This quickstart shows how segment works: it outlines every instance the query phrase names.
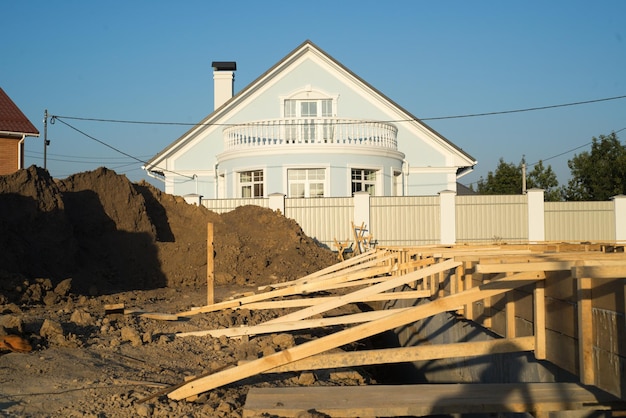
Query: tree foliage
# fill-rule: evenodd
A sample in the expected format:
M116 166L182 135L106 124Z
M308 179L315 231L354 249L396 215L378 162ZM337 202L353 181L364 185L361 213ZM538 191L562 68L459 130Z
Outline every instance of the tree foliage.
M567 187L564 187L563 192L567 200L587 201L608 200L613 196L626 193L626 147L620 143L617 136L614 132L607 136L603 135L592 138L591 152L586 151L574 156L568 163L572 177L569 181Z
M524 159L517 165L505 162L501 157L498 166L494 172L489 171L486 179L481 178L477 184L477 192L480 194L521 194L523 191L523 165L526 163ZM544 167L543 162L540 160L526 176L526 189L535 188L540 188L545 190L544 194L545 200L554 201L561 200L561 192L558 188L559 184L556 175L550 166Z
M499 163L494 172L489 171L486 179L480 178L477 184L477 192L480 194L522 194L522 172L521 167L514 164L504 162L503 158L500 158Z
M532 171L527 175L527 189L534 188L539 188L544 190L544 200L549 201L558 201L562 200L562 193L560 189L557 177L550 165L546 168L541 160L535 164Z

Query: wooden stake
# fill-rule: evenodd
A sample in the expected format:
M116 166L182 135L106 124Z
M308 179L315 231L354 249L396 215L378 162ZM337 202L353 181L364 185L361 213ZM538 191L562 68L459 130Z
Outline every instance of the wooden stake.
M579 376L581 383L588 385L595 384L593 352L593 325L591 288L592 288L591 278L587 277L580 277L576 280L577 284L578 306L577 305L578 324L578 336L579 358Z
M213 229L213 223L208 223L207 228L207 305L211 305L215 303L214 294L214 248L213 237L214 233Z

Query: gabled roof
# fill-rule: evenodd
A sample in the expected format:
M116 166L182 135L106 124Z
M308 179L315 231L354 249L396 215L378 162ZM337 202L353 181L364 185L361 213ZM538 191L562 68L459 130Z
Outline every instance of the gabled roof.
M39 136L39 132L30 121L4 91L1 87L0 90L0 132L6 132L18 134L24 134L30 136Z
M192 128L148 161L146 168L154 167L188 142L193 140L195 136L205 128L213 123L229 109L251 94L263 83L273 76L280 68L288 65L308 50L314 50L323 56L351 77L358 83L362 84L365 88L370 90L406 116L406 118L423 127L437 137L460 155L471 162L468 167L473 166L476 162L475 158L470 155L406 110L361 78L320 48L310 40L306 40L256 79L249 84Z

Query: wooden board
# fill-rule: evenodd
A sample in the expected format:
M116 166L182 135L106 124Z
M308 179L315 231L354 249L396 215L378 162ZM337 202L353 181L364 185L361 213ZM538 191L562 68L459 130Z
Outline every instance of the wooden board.
M429 266L404 275L391 278L382 282L360 290L344 295L338 297L321 304L309 307L273 320L267 321L267 324L285 321L289 321L302 319L326 312L341 306L358 301L365 297L381 293L404 285L409 283L440 272L446 271L461 264L452 260L448 260L438 264Z
M171 399L180 400L266 371L273 368L336 348L380 333L401 326L444 312L455 309L460 305L505 293L512 289L524 286L530 282L546 279L542 271L533 273L519 273L500 280L496 280L457 294L444 297L409 309L405 311L347 329L270 355L240 366L222 371L191 382L167 394ZM442 270L453 268L460 264L449 260L439 264Z
M402 308L398 309L373 311L333 317L304 320L288 321L273 323L266 322L255 326L245 326L186 332L174 334L178 337L202 336L209 335L216 337L224 336L231 337L238 337L246 335L255 335L284 332L305 329L311 329L323 327L361 323L382 318L409 309L407 308Z
M267 373L273 373L323 369L353 367L380 364L388 364L410 362L449 358L456 358L489 355L497 353L505 353L527 351L532 351L535 347L535 340L533 336L510 339L498 339L483 341L428 345L357 351L322 354L303 359L280 367L268 370ZM246 363L243 360L240 364Z
M252 388L248 393L242 417L272 416L295 417L307 411L313 411L333 417L421 416L439 414L517 412L539 412L577 410L604 410L612 408L623 410L626 406L610 395L597 391L592 391L574 383L520 383L498 384L440 384L319 387Z
M312 306L324 303L337 297L338 296L329 296L327 297L321 297L303 298L283 300L249 303L236 308L255 310L291 308L298 308ZM431 297L430 291L424 290L416 291L386 292L365 297L357 302L369 302L384 301L406 299L417 299Z
M240 307L248 303L263 301L278 297L307 293L326 290L333 284L343 283L351 281L356 281L390 272L394 269L392 265L364 269L348 274L336 274L329 278L322 280L316 280L304 282L288 287L278 289L233 300L228 300L188 311L178 313L179 316L191 316L207 312L212 312L225 309ZM393 257L392 254L386 257Z

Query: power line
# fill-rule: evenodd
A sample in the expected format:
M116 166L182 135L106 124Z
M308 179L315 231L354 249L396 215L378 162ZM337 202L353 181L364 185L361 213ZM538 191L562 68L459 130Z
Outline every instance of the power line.
M66 122L61 119L58 119L58 117L52 116L52 120L57 120L72 129L88 138L97 142L127 157L140 163L143 165L147 165L147 162L134 156L127 153L105 142L90 135ZM194 179L194 177L189 176L169 170L165 169L160 169L161 171L168 172L192 179Z
M614 100L622 99L626 98L626 94L621 96L618 96L606 98L590 100L553 105L537 107L526 108L513 110L501 111L482 113L461 115L437 117L429 118L421 118L421 120L437 120L459 118L464 118L486 116L505 114L527 112L532 111L552 109L556 108L580 105Z
M582 148L592 144L593 142L591 141L579 146L563 152L545 159L539 160L543 162L544 162L564 155ZM612 132L616 134L624 130L626 130L626 127L623 128ZM538 161L532 164L529 164L529 166L533 166L538 164L540 162Z
M102 157L81 156L79 155L70 155L51 153L47 153L48 156L51 156L67 158L72 158L90 160L95 160L102 161ZM108 160L122 160L128 157L120 157L110 156L105 158ZM29 151L28 154L43 155L42 152L33 151ZM144 155L142 156L138 156L138 158L147 158L151 155Z
M446 116L423 118L418 119L422 121L477 117L526 112L559 108L623 99L626 98L625 95L611 97L552 105L500 111L480 113ZM71 116L51 115L52 119L59 119L77 120L108 123L138 124L153 125L197 126L231 126L240 125L239 123L235 124L225 123L206 123L172 122L147 121L95 118ZM398 120L376 121L379 122L397 123L414 121L416 119L402 119ZM362 121L357 121L353 122L340 122L337 124L350 124L365 123ZM297 123L292 126L297 126Z

